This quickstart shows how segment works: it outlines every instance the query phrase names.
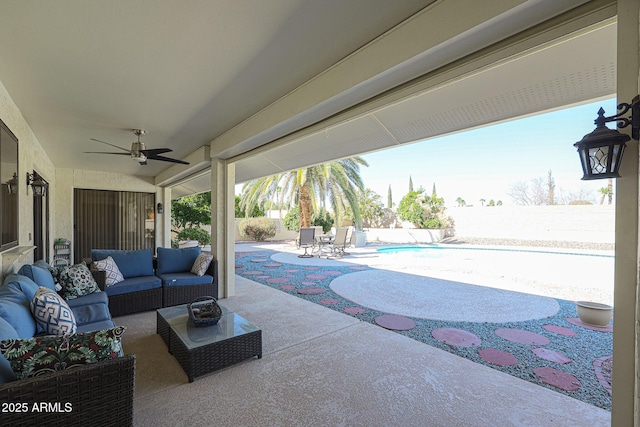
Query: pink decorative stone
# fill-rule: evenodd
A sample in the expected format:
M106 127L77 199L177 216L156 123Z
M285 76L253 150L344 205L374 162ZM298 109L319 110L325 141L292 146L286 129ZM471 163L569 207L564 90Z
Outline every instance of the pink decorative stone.
M322 274L310 274L306 275L306 278L310 280L322 280L327 279L327 276Z
M303 288L298 290L299 295L300 294L309 295L318 295L326 292L325 289L319 288Z
M574 330L564 327L556 325L550 324L541 326L546 330L546 331L554 333L565 336L574 336L577 334Z
M267 261L267 259L264 259L260 258L262 259L254 258L256 259L252 259L251 262L258 263L262 263Z
M538 348L530 350L539 357L546 360L557 363L565 364L571 362L571 360L562 354L558 352L551 350L543 348Z
M432 331L432 336L439 341L452 346L461 347L471 347L480 345L482 341L479 337L474 334L464 330L455 328L439 328Z
M308 266L310 267L305 267L304 270L312 271L316 271L321 269L320 267L312 266Z
M394 330L409 330L415 328L416 326L415 322L407 317L396 315L387 314L379 316L374 319L377 324L382 327L387 329Z
M339 302L337 299L329 298L328 299L324 299L320 300L320 303L327 305L337 304Z
M604 332L608 332L612 333L613 331L613 325L611 322L608 326L604 327L600 327L589 325L584 323L578 318L568 318L567 321L572 324L580 327L594 331Z
M515 356L511 353L503 351L496 349L482 349L478 351L481 358L487 362L500 366L512 366L518 364L519 362Z
M270 268L280 267L283 265L279 263L267 263L263 265L266 267L272 267Z
M238 269L244 268L244 265L240 264L235 264L235 268Z
M353 315L363 314L365 311L365 310L359 307L348 307L344 309L344 312L348 314Z
M285 290L294 290L295 288L295 286L293 285L284 285L280 286L280 289Z
M246 271L241 274L248 275L259 275L264 273L261 271Z
M342 272L334 270L326 270L322 273L326 275L337 276L342 274Z
M276 278L270 278L265 281L268 283L274 284L279 283L285 283L289 282L289 279L287 278L282 277L278 277Z
M594 368L596 376L601 385L605 388L610 396L612 393L611 377L611 373L612 355L606 356L596 359L593 363Z
M524 330L511 328L502 328L495 331L496 335L500 336L500 337L510 341L522 344L534 345L543 346L549 344L549 339L539 334L532 332Z
M557 370L549 367L541 367L533 370L540 381L566 391L575 391L581 389L581 384L575 376Z
M315 286L316 284L315 282L305 281L300 283L303 285L308 286Z
M368 268L365 266L351 266L348 268L355 270L365 270Z
M289 273L296 273L300 271L299 269L285 269L284 272Z
M258 279L267 279L271 277L267 275L262 275L260 276L255 276L257 280Z

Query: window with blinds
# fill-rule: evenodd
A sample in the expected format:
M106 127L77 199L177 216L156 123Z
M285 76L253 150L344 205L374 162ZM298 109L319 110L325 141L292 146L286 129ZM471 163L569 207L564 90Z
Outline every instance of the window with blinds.
M110 249L133 250L151 248L155 251L155 193L149 193L80 189L74 189L74 258L77 262L90 257L91 249Z

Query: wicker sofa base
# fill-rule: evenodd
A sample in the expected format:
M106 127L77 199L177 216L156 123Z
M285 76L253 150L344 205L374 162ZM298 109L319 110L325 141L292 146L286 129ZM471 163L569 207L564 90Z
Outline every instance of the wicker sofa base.
M133 400L135 376L135 355L127 355L116 359L86 365L81 367L17 381L0 385L0 402L14 405L0 417L3 425L12 426L80 426L84 427L92 425L107 426L131 426L133 422Z
M157 309L162 307L163 291L161 287L148 290L112 296L109 296L109 309L112 317Z
M163 287L163 300L162 307L168 307L183 304L190 303L195 299L204 296L212 296L217 298L218 292L218 288L217 284L212 283L210 284L191 285L181 286L167 286Z

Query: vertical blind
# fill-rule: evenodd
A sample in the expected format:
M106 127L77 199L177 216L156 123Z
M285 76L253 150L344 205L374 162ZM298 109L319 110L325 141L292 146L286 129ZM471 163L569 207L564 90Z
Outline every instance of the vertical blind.
M155 222L154 215L155 193L124 192L101 190L74 189L74 258L76 262L90 257L91 249L110 249L133 250L151 248L155 248Z

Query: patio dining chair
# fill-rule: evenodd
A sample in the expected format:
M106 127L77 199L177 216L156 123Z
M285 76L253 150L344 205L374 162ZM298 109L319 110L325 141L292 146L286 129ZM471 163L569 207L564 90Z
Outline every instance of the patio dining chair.
M331 252L328 258L342 258L345 254L345 249L350 243L349 239L350 235L349 231L350 227L344 227L336 229L336 233L335 238L332 243L329 245Z
M303 258L311 258L314 256L310 253L308 253L308 248L311 248L312 253L315 247L316 243L315 234L315 228L300 228L299 233L297 244L298 248L304 248L305 251L304 254L298 255L298 257Z

